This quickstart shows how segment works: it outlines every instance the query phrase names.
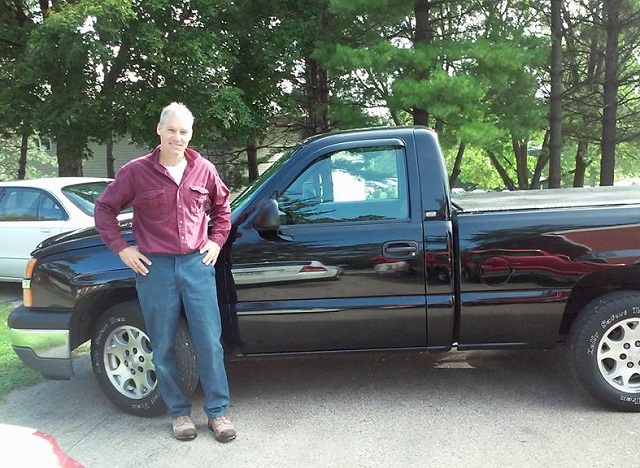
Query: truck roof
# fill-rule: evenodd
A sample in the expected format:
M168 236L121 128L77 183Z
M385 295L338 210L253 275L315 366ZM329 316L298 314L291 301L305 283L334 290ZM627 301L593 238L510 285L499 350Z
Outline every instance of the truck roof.
M514 191L496 192L452 194L453 205L459 212L487 212L552 208L562 208L598 206L614 206L640 204L640 186L615 186L613 187L593 187Z

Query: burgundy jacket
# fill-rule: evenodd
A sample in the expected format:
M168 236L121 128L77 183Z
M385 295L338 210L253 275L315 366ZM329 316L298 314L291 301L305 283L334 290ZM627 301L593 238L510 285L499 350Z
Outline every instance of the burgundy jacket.
M159 162L159 145L151 154L130 161L121 168L114 179L97 199L95 209L95 226L102 239L111 250L117 253L129 246L121 234L117 216L124 208L133 207L133 233L135 241L141 253L172 254L185 254L199 250L209 239L223 247L230 230L229 190L220 178L213 164L188 147L185 152L187 164L179 186ZM208 214L211 218L213 230L207 237Z

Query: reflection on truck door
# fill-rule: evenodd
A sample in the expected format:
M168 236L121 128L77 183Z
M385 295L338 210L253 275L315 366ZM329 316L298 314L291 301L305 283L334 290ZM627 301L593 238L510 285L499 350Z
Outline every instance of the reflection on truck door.
M426 347L425 266L422 245L422 226L418 207L411 213L407 155L404 147L393 145L361 147L355 145L340 151L316 155L309 166L279 191L280 227L276 239L262 237L255 231L238 239L233 247L233 261L238 297L238 313L240 332L246 353L261 353L285 349L289 351L321 351L345 349L378 349L402 347ZM262 265L262 274L271 279L267 282L248 280L249 265ZM293 272L302 263L311 270Z

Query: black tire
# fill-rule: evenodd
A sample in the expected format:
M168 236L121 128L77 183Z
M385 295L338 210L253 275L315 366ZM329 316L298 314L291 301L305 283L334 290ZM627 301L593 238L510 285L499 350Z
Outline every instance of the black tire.
M574 380L586 388L591 395L608 407L616 410L636 412L640 411L640 291L619 291L606 294L588 304L580 313L574 322L569 336L567 354L569 367Z
M152 350L150 341L146 334L144 322L138 301L134 300L118 304L107 310L98 320L91 344L91 360L94 373L102 390L115 406L128 413L146 417L153 417L165 414L166 406L158 390L154 366L152 362ZM175 353L181 375L181 388L186 396L192 395L198 383L198 377L195 354L187 324L183 317L179 325L175 343Z

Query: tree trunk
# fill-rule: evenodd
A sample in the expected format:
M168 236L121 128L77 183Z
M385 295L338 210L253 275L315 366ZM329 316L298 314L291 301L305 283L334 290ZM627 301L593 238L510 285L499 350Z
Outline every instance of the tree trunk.
M310 51L305 56L305 89L307 110L306 123L306 136L311 136L328 132L330 130L329 107L329 88L327 72L320 64L317 60L312 58ZM324 0L320 20L320 28L321 36L324 36L330 22L330 18L328 8L329 1Z
M575 159L575 168L573 182L573 187L583 187L585 178L586 168L590 165L590 161L586 161L586 155L588 147L588 142L585 140L580 140L577 149Z
M516 161L516 167L518 183L518 189L524 190L528 188L528 167L527 163L528 149L526 141L520 140L512 137L512 145Z
M107 177L111 178L115 178L115 158L113 150L114 145L113 138L113 133L109 132L107 137L106 144L106 159L107 173Z
M547 164L549 160L549 151L550 131L546 131L544 139L542 146L542 152L538 158L535 169L530 182L529 189L541 189L541 183L542 173Z
M433 27L429 19L430 9L430 0L414 0L414 10L416 22L414 37L414 48L427 46L432 42L433 36ZM418 125L429 126L429 115L426 109L416 106L411 109L414 125ZM420 80L428 80L428 71L419 71L415 79Z
M465 149L465 143L461 141L457 152L452 171L449 178L449 184L452 188L456 183L460 173L461 162Z
M307 107L306 137L324 133L329 132L328 104L329 98L327 73L316 60L307 57L305 60L305 84Z
M594 34L584 37L580 35L580 26L574 26L572 22L572 13L564 7L563 12L564 22L567 26L567 30L563 36L566 41L565 58L566 56L565 69L569 72L567 81L570 91L569 95L565 97L565 101L576 113L572 138L578 141L578 145L573 172L573 186L583 186L586 168L592 161L581 160L586 154L589 143L602 138L595 132L602 132L602 122L593 110L592 96L600 95L603 80L602 71L604 67L604 60L602 51L605 47L601 42L601 34ZM601 3L591 2L590 22L598 24L599 18L603 16Z
M394 109L389 109L390 115L393 121L395 126L399 126L403 124L402 123L398 115L397 111L393 110Z
M22 132L21 143L18 172L17 177L18 180L24 180L26 177L26 170L28 149L29 139L29 133L31 133L24 128Z
M614 182L616 139L617 102L618 79L618 42L620 31L620 14L621 0L604 0L604 10L606 21L606 34L607 40L605 52L605 81L603 87L603 121L601 150L600 181L600 186L611 186Z
M83 171L82 167L84 152L87 142L87 137L78 136L76 133L69 137L65 134L61 134L56 135L57 146L56 153L58 164L58 172L59 176L83 176Z
M550 132L549 155L549 175L548 188L559 188L561 185L561 159L562 143L561 139L562 119L562 105L561 101L562 91L562 20L563 0L551 0L551 26L552 38L551 61L551 83L549 120Z
M424 109L415 107L412 109L413 123L414 125L429 126L429 115Z
M259 176L258 166L257 145L257 138L253 134L248 138L246 148L248 164L248 170L249 182L256 180Z
M516 187L504 168L498 160L496 155L491 151L486 151L489 157L492 164L497 171L501 178L507 189L512 191L517 189Z

